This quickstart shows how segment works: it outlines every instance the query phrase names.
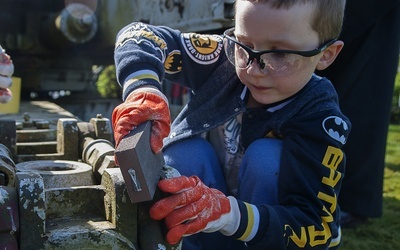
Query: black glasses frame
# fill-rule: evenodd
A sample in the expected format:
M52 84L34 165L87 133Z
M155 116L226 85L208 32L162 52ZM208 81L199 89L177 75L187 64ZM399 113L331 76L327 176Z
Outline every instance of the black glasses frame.
M225 38L233 42L243 48L249 55L249 59L247 63L247 67L255 58L262 69L266 66L265 65L263 61L262 63L261 57L263 54L274 53L282 53L295 54L300 55L304 57L311 57L317 55L326 49L331 45L339 39L335 38L331 39L324 43L322 45L315 49L306 51L286 50L266 50L258 51L254 50L243 44L242 44L232 37L232 36L234 32L235 28L230 28L224 32L224 38Z

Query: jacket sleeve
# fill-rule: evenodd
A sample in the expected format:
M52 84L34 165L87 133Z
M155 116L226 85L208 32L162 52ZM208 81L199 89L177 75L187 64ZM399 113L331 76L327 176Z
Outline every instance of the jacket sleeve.
M144 85L153 85L161 90L161 83L164 77L170 80L195 90L200 87L202 82L207 78L219 62L220 56L223 50L223 46L222 37L218 35L202 35L194 33L182 33L177 30L162 26L153 26L139 22L135 22L120 30L117 36L114 54L114 58L116 67L116 73L118 81L123 88L123 100L135 89Z
M340 114L334 115L330 113L323 112L292 121L285 125L283 137L283 147L279 177L278 205L254 205L238 200L242 216L239 228L234 237L246 241L250 249L335 249L340 245L339 210L337 203L337 198L344 172L345 156L341 148L347 139L350 128L350 124L347 119Z

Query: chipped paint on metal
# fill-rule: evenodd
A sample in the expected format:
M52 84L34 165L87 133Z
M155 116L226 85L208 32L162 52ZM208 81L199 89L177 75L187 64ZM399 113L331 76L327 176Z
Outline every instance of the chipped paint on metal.
M4 189L0 188L0 204L5 204L6 200L9 200L9 193Z
M30 194L30 197L26 197L22 196L21 199L24 199L23 203L23 207L24 209L28 209L32 206L34 207L30 208L43 220L45 220L45 208L36 206L34 205L40 200L44 200L44 193L42 192L38 193L34 192L38 190L43 191L44 189L44 185L42 180L38 178L27 178L20 180L20 181L19 185L21 190L26 191L25 194ZM32 202L33 200L33 204L29 204Z
M6 208L9 212L10 217L12 226L12 231L11 229L10 234L14 234L17 230L17 227L14 220L12 209L11 207L7 206L7 208Z
M128 239L120 234L115 232L111 230L103 229L94 223L92 228L88 228L84 226L73 226L66 228L59 229L52 232L49 236L48 240L45 244L45 249L52 249L56 246L63 246L63 249L66 249L75 247L79 247L79 249L109 249L113 250L124 249L136 249L133 243Z
M160 243L159 243L157 247L157 250L166 250L167 249L166 246Z

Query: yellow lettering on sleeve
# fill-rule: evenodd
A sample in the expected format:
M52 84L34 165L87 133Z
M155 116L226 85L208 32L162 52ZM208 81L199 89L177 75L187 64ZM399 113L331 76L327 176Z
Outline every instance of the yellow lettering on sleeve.
M307 239L306 228L302 227L301 228L301 232L299 237L289 225L285 225L285 231L289 230L291 234L289 237L293 242L295 244L300 248L304 248L305 247L307 243Z
M343 153L340 149L330 146L328 146L327 150L322 163L325 166L331 169L336 170L338 166L344 158Z
M335 187L338 182L341 178L342 174L341 173L336 171L337 168L344 158L343 153L340 149L334 147L328 146L326 153L322 162L323 165L329 168L330 168L331 171L328 177L323 177L322 182L322 183L327 185L331 187Z
M330 229L326 221L322 221L322 226L324 228L320 231L316 230L315 227L316 226L310 226L308 229L310 237L310 246L314 247L315 246L319 245L326 244L329 239L331 238L332 234Z
M322 182L322 183L327 185L333 188L334 187L335 187L338 182L341 178L342 174L341 173L331 169L329 177L323 177Z
M319 199L328 203L331 204L330 209L329 209L332 214L336 209L337 205L337 203L336 195L334 196L329 195L319 191L318 196Z

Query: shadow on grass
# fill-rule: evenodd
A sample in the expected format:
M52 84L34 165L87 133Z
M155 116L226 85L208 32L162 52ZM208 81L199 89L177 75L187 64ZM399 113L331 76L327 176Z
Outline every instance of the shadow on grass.
M400 164L385 163L387 164L385 164L386 168L387 168L395 172L400 172Z
M398 250L400 249L400 200L392 197L385 197L383 204L383 215L381 218L373 219L369 219L367 223L361 225L353 229L343 229L342 233L343 235L342 245L340 249L347 250Z

